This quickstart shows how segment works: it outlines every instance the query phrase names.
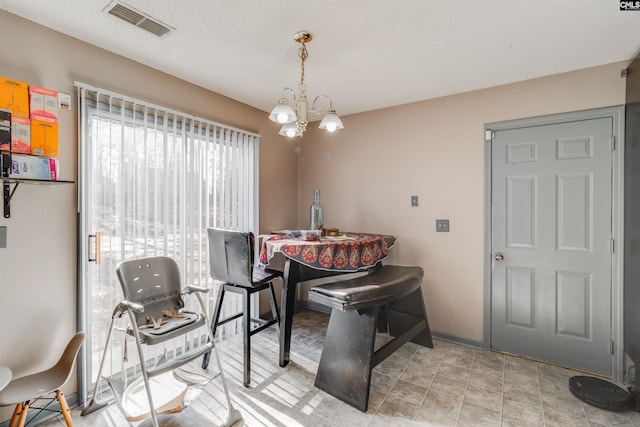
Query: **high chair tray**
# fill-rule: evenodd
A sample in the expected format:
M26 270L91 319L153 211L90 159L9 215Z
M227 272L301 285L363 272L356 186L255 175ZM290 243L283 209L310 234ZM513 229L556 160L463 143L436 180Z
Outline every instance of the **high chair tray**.
M176 412L183 409L183 402L187 388L187 384L176 379L172 371L156 376L149 379L149 384L154 405L156 408L156 413L169 412ZM149 401L142 376L130 384L125 390L122 397L122 407L128 421L132 422L141 420L150 416Z

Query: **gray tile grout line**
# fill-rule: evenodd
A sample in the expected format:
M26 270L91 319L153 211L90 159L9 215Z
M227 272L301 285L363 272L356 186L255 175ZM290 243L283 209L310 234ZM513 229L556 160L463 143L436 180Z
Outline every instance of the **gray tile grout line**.
M502 366L501 387L501 404L500 419L500 423L501 427L504 421L504 399L505 391L504 393L505 375L505 371L506 359L504 355L502 357Z
M433 384L433 382L442 363L443 358L442 358L438 360L437 365L438 365L435 370L435 372L432 377L428 387L422 400L420 404L420 408L422 408L425 402ZM415 423L418 413L416 413L412 422ZM417 351L414 355L414 358L417 353ZM435 343L434 346L435 348Z
M540 380L540 373L538 368L538 364L535 362L533 362L536 369L536 377L538 384L539 393L540 405L541 403L542 418L543 426L546 427L547 424L546 419L544 407L545 407L542 388Z
M418 353L417 349L413 354L411 358L404 366L400 374L393 384L389 393L385 393L385 397L380 404L373 415L372 419L366 424L369 425L373 422L373 418L377 415L381 416L379 413L379 411L393 389L393 388L398 382L409 365L411 363ZM413 423L415 423L419 410L425 402L427 395L430 389L433 382L433 377L421 402L418 406L418 410L411 421ZM438 360L438 368L435 370L439 369L442 359ZM410 383L416 385L418 384Z
M460 422L460 417L462 409L464 405L466 395L471 375L471 371L477 354L477 350L474 350L472 364L471 362L471 367L469 373L469 375L466 382L461 404L459 409L458 414L456 421L456 427Z

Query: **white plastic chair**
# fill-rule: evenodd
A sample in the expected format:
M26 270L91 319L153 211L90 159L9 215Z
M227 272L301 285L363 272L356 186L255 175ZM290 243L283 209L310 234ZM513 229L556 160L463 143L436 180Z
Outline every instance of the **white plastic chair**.
M40 409L33 418L43 411L61 412L68 427L73 427L70 411L64 395L60 389L68 380L73 369L77 354L85 339L85 332L78 332L71 338L58 362L52 367L46 370L12 380L0 393L0 407L16 405L15 409L8 427L23 427L27 422L27 414L30 409ZM40 400L45 400L49 402L43 407L37 407L33 405ZM48 407L56 400L60 407L60 411ZM54 392L56 397L51 396Z

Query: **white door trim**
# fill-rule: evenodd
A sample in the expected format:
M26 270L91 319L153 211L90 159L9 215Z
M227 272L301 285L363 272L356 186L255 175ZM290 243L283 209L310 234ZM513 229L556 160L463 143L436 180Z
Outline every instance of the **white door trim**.
M624 366L623 347L623 298L624 294L623 284L624 212L624 106L612 107L582 111L503 122L485 124L484 141L484 157L485 161L484 190L485 194L484 213L484 249L483 254L484 260L484 310L483 347L488 351L491 347L491 285L492 281L491 256L492 211L491 206L492 182L492 150L491 131L508 130L524 127L549 125L565 122L610 117L613 121L613 133L615 148L613 152L612 179L612 233L615 243L612 258L612 297L611 301L613 350L612 361L612 380L622 383Z

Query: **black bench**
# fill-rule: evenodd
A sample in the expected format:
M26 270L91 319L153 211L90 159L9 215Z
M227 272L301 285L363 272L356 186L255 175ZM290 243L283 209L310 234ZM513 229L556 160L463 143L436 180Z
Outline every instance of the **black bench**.
M325 341L315 381L315 386L362 411L366 411L368 407L371 373L375 367L403 345L410 341L423 346L434 348L423 299L421 286L424 273L422 268L386 265L374 268L367 276L315 286L309 290L309 299L332 308ZM376 327L389 333L394 338L375 350Z

